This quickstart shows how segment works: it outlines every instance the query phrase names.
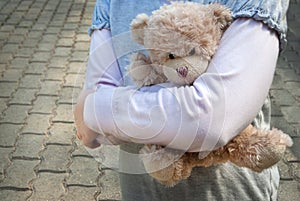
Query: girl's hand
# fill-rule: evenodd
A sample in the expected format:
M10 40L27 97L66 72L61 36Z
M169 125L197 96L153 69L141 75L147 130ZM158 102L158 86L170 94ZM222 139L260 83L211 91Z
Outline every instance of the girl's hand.
M84 145L90 148L96 148L100 146L100 144L96 139L98 135L99 134L95 132L86 126L83 119L83 115L84 103L86 98L89 94L94 92L94 90L82 90L77 100L77 103L74 108L74 117L75 125L77 130L77 134L78 139L82 141Z

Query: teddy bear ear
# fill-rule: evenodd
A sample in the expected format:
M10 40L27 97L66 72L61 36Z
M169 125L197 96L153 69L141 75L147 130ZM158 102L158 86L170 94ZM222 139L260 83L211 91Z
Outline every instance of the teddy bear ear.
M143 13L144 14L141 14L137 15L135 19L133 19L130 25L131 27L131 31L133 39L137 42L142 45L144 45L144 31L148 24L149 18L149 16Z
M232 21L232 17L230 9L228 7L218 4L211 4L209 5L213 13L213 14L216 19L217 23L219 26L221 30L225 30L231 23Z

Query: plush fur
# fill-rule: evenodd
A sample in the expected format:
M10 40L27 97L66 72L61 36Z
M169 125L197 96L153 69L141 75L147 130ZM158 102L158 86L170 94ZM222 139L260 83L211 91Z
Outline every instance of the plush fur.
M170 5L163 6L158 10L154 11L150 17L145 14L138 15L131 23L131 30L134 40L143 45L148 52L148 56L140 52L133 55L131 59L131 64L128 69L128 73L132 79L139 87L166 82L168 81L180 85L187 85L192 84L195 79L205 71L211 59L215 53L223 33L232 21L231 14L228 8L218 4L203 5L189 2L185 3L181 2L177 2ZM146 171L158 181L168 186L172 186L176 184L181 180L190 176L193 167L198 166L208 167L220 163L231 162L240 167L246 167L258 172L275 164L280 160L287 146L292 146L292 141L290 137L278 129L266 130L258 129L250 125L226 145L209 153L202 159L199 158L199 153L183 153L179 151L166 148L156 145L145 145L140 152Z

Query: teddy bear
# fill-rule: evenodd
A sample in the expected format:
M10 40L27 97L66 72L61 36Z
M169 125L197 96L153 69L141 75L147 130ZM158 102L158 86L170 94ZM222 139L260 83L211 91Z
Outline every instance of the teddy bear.
M145 48L148 52L138 52L132 55L130 64L127 69L127 73L136 84L139 87L169 82L177 86L191 85L201 74L205 72L211 60L217 49L222 36L226 29L232 23L232 18L230 10L225 6L218 4L214 4L202 5L198 3L186 2L174 2L168 5L164 5L157 10L153 11L151 16L144 14L139 14L131 23L131 33L134 40ZM144 146L140 151L141 159L147 172L155 179L159 182L167 186L173 186L182 180L189 177L193 168L197 166L207 167L221 163L230 162L238 166L249 168L254 171L259 172L274 165L282 158L287 146L292 146L292 140L288 135L275 128L271 130L259 129L251 125L249 125L235 137L224 146L205 154L205 156L200 157L201 153L193 152L185 152L158 145L149 144Z

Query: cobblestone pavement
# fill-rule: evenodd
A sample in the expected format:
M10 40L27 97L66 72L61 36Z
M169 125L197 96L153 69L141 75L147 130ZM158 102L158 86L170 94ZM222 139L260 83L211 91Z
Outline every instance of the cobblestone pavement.
M56 200L76 201L105 200L120 200L120 193L117 174L110 170L102 169L101 164L95 160L76 138L73 124L72 107L73 102L72 97L76 97L82 85L89 45L89 38L86 33L90 23L94 0L0 0L0 7L0 109L1 113L0 120L0 200L6 201L27 200L33 201ZM288 35L290 41L286 52L280 57L271 91L270 90L273 105L272 124L291 134L295 143L294 147L288 151L284 159L279 163L281 178L279 201L297 200L300 194L300 68L299 35L300 31L299 0L293 0L291 4L288 17L290 27Z
M289 27L287 35L288 37L288 44L286 50L279 58L273 83L270 92L271 99L273 104L272 111L272 126L279 128L290 134L294 142L294 146L286 152L284 159L279 164L281 178L279 192L279 201L284 201L299 200L300 194L300 56L300 0L291 0L288 15L288 23Z

